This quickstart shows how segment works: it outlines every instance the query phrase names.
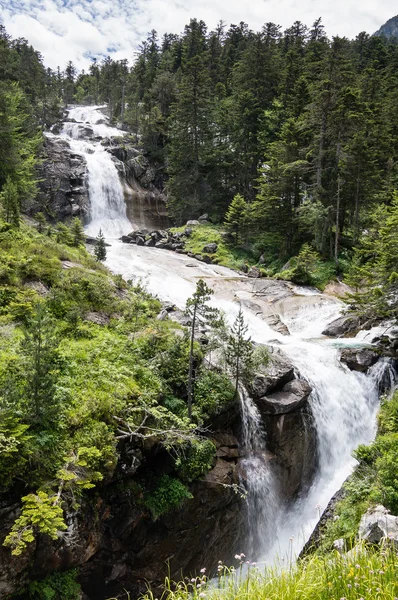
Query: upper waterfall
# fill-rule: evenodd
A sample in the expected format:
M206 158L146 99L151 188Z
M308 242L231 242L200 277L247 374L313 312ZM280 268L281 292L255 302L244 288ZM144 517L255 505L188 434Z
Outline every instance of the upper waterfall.
M95 106L91 107L76 107L69 110L69 121L65 122L61 135L67 139L73 151L84 157L87 167L88 188L90 203L90 219L86 229L87 235L96 236L101 228L105 238L116 239L132 230L132 226L127 217L123 190L118 171L111 155L101 143L101 138L110 138L122 135L124 132L108 125L106 116L100 112L100 107Z

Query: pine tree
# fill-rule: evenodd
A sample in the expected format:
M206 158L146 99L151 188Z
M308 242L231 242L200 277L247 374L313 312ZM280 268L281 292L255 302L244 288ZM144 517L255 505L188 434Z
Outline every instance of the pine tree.
M196 289L192 297L187 300L185 312L191 321L190 332L190 342L189 363L188 382L187 386L188 390L188 417L192 418L192 409L194 382L195 378L194 373L194 344L196 329L199 324L214 324L218 317L218 310L207 305L214 291L201 279L199 279L196 286Z
M51 421L56 415L56 407L54 403L53 393L58 371L59 358L57 349L59 342L51 316L43 305L39 303L32 317L28 319L24 332L24 338L22 342L22 349L26 362L26 373L27 379L26 394L30 402L31 418L35 424Z
M247 338L248 327L245 323L241 305L239 311L227 340L226 351L225 349L226 362L235 380L235 394L238 394L239 385L242 379L246 377L250 372L253 365L253 345L249 336Z
M226 228L233 234L236 244L239 244L243 239L245 226L247 222L248 208L246 201L239 193L233 199L226 213L224 221Z
M20 206L18 194L18 189L16 184L8 178L0 194L0 201L3 207L5 218L5 220L11 224L16 228L19 228L20 224Z
M39 233L44 233L44 230L45 232L47 226L47 222L44 214L42 213L44 212L38 212L35 216L35 218L38 224L37 229Z
M80 220L77 216L72 221L70 229L72 240L72 246L78 247L84 244L85 238L85 234L84 229Z
M106 253L106 248L105 239L101 229L100 229L98 234L94 248L94 254L96 258L97 261L105 261L106 259L107 251Z

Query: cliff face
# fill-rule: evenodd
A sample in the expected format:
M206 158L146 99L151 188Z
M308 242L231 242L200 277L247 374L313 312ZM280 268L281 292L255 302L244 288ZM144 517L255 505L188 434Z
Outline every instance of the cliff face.
M384 25L382 25L378 31L376 31L374 35L379 36L384 36L388 38L398 38L398 15L393 17L387 21Z
M71 150L68 141L54 136L47 136L44 142L38 176L39 182L39 193L37 199L29 208L28 213L33 214L38 211L42 211L55 221L67 221L77 216L86 221L89 216L89 202L87 170L84 158ZM164 177L161 169L155 166L127 139L103 140L106 151L110 153L119 172L124 192L128 217L132 223L132 229L142 227L155 228L164 228L170 225L167 215L167 200L164 190Z
M39 536L21 557L11 556L10 551L0 545L0 597L17 592L29 581L42 578L54 570L64 570L79 567L79 578L84 592L90 600L102 600L127 591L135 598L146 589L146 581L151 581L155 587L162 584L169 571L172 578L180 579L182 570L185 576L196 573L204 566L208 572L214 571L220 557L231 563L235 553L239 551L239 541L245 537L245 519L244 501L233 486L237 485L240 459L237 439L227 431L214 434L212 438L218 449L213 469L202 479L193 483L190 490L193 497L185 501L180 508L154 521L142 506L134 482L134 472L128 474L132 455L136 450L126 446L123 451L114 480L87 497L76 512L67 516L68 530L55 542L44 536ZM19 504L3 502L0 511L0 540L4 539L19 511ZM168 455L161 453L156 458L159 469L167 468ZM147 459L138 453L143 469Z

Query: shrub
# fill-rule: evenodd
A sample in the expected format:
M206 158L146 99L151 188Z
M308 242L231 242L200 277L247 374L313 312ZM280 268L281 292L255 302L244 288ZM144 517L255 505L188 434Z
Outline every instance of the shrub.
M210 440L201 440L197 439L179 448L179 456L176 462L177 473L182 480L188 483L200 477L211 469L213 460L216 454L216 448Z
M160 477L154 490L145 497L145 504L152 514L153 519L157 519L161 516L178 507L186 499L193 497L187 488L180 480L165 474Z

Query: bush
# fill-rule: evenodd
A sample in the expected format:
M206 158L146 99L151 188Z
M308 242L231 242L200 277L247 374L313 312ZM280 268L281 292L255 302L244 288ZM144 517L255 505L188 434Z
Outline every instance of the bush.
M81 597L81 589L76 580L77 572L76 570L72 570L61 573L57 572L53 573L42 580L30 583L26 590L26 595L29 600L79 600Z
M186 499L193 497L185 485L179 480L165 474L160 477L154 490L145 497L145 504L150 511L154 520L176 508Z
M182 480L183 481L188 483L200 477L211 469L213 460L216 454L216 448L212 442L206 439L207 440L196 440L179 448L179 453L180 455L176 462L177 473Z

